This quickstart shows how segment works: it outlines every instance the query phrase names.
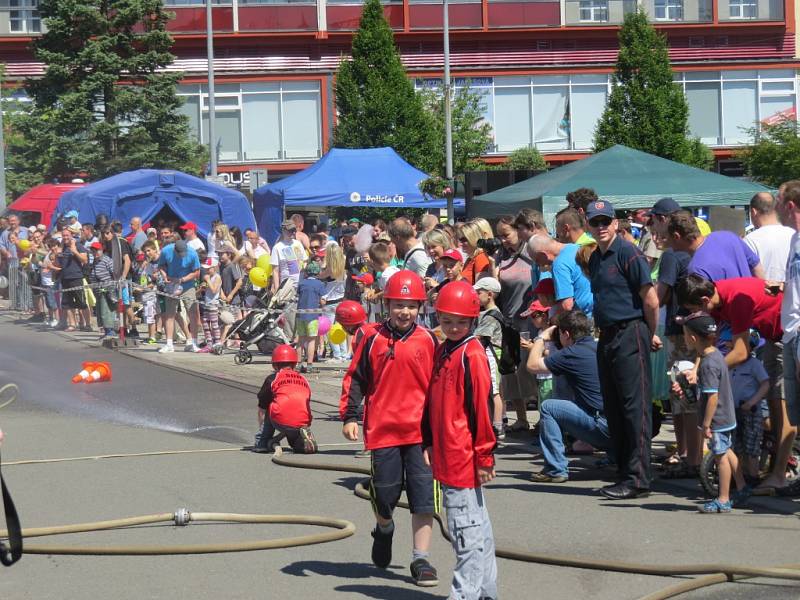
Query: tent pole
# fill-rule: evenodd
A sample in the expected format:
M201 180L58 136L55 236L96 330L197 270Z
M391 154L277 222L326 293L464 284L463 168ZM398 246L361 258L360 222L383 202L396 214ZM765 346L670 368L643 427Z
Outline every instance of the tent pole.
M212 0L206 0L206 23L207 45L208 90L208 108L209 112L208 139L210 158L209 166L210 176L215 177L218 175L217 164L217 150L215 140L215 90L214 67L213 27L212 14Z
M450 54L449 39L449 7L448 0L443 0L443 18L444 78L444 83L443 87L444 95L444 101L446 160L446 169L445 176L448 184L451 190L451 194L446 194L447 206L447 219L449 224L454 225L454 196L455 190L453 176L452 137L451 104Z

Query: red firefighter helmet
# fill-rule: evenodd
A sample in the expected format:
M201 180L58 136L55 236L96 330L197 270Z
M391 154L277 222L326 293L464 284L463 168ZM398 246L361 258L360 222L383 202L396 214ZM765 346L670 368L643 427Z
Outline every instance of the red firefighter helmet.
M390 277L386 285L384 292L384 299L389 300L393 299L398 300L414 300L424 302L427 298L423 281L417 274L409 270L400 270Z
M459 316L475 318L479 316L480 312L480 302L477 294L471 285L466 280L459 280L448 283L439 293L435 303L435 311Z
M344 326L352 327L362 325L367 319L367 315L362 305L358 302L351 300L344 300L338 304L335 313L335 320Z
M291 345L285 344L281 344L274 349L272 355L272 364L296 364L298 361L298 356L296 350Z

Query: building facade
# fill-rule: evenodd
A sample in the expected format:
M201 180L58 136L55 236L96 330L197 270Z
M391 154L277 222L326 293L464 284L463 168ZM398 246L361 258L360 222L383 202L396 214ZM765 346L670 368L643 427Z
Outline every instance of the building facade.
M469 85L483 96L484 119L492 126L493 140L485 159L496 162L519 147L536 146L553 165L584 157L591 148L594 127L603 110L617 51L617 31L625 14L642 6L658 29L667 35L676 82L684 90L690 109L690 130L714 150L723 173L754 126L796 114L798 79L798 27L795 0L451 0L450 8L452 72L457 86ZM216 91L216 117L220 170L228 183L246 185L249 170L268 169L271 178L303 169L329 149L335 114L333 82L339 60L348 52L352 34L358 25L361 3L349 0L213 0ZM442 2L434 0L389 0L383 4L406 68L418 87L438 85L442 71ZM172 68L185 74L179 90L194 133L207 143L208 110L205 6L192 0L165 0L175 17L170 23L177 59ZM9 80L37 75L43 67L34 62L27 45L42 28L35 0L0 0L0 46Z

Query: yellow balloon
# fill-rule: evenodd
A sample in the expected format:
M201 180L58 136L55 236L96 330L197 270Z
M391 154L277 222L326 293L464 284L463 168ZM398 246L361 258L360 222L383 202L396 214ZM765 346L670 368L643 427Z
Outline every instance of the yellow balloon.
M266 253L259 256L256 262L256 266L266 271L271 270L270 258L270 254Z
M268 277L263 268L255 267L250 270L249 274L249 278L252 283L256 286L260 288L266 287L268 281Z
M31 244L29 240L25 239L20 239L17 243L18 246L21 250L26 251L30 248Z
M339 344L343 343L346 339L346 333L344 329L341 324L335 323L331 328L328 333L328 337L329 341L333 344Z

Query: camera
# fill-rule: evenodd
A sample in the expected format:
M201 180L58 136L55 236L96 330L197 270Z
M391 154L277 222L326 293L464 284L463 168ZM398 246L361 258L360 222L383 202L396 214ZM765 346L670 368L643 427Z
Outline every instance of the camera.
M490 238L488 239L479 239L477 242L477 246L482 249L488 254L493 254L497 252L502 246L502 242L497 238Z

